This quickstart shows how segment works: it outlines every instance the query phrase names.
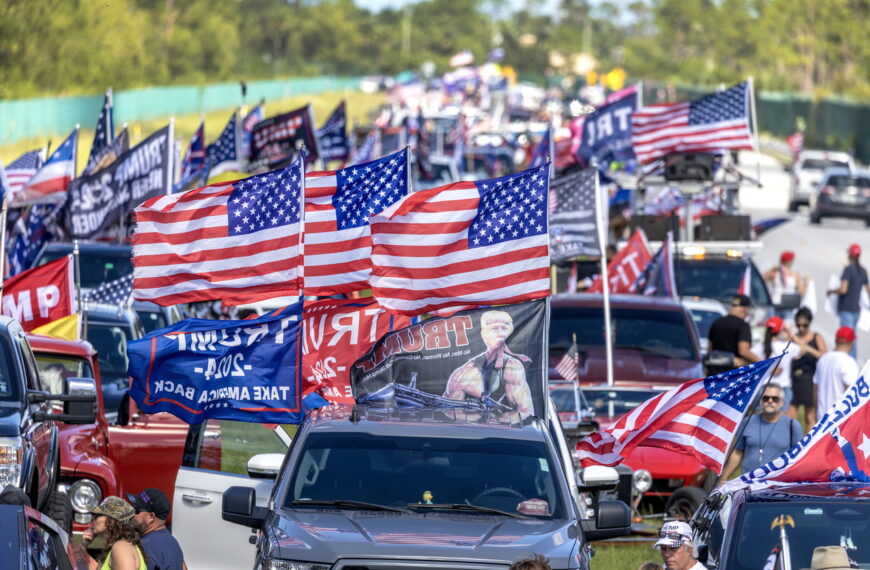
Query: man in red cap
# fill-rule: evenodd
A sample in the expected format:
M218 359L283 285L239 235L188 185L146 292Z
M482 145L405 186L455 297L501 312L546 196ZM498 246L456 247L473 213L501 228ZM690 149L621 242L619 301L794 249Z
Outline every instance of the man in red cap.
M801 299L806 291L807 279L792 269L796 253L792 251L785 250L781 253L779 265L768 270L763 276L768 283L774 305L780 305L784 302L783 295L798 295ZM777 311L777 315L783 318L789 318L797 307Z
M851 327L841 326L835 333L835 348L821 356L818 360L813 378L817 396L817 409L820 417L829 410L832 405L840 399L845 391L858 380L859 368L854 358L850 355L855 339L855 332Z
M852 244L848 249L849 263L842 272L840 288L829 290L828 294L838 294L837 309L841 327L849 327L854 331L860 316L861 306L860 308L861 289L865 287L870 294L870 285L867 272L860 264L859 259L862 250L858 244ZM856 345L853 341L850 353L853 359L857 359Z

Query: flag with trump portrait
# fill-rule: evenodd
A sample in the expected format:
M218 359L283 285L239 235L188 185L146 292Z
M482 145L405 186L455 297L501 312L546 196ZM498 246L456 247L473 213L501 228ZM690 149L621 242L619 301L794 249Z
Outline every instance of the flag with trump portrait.
M403 150L374 161L348 167L336 171L312 172L306 173L304 248L304 271L303 284L305 294L326 296L367 289L371 268L371 244L369 216L379 213L409 193L408 174L408 149Z
M539 167L496 179L471 182L459 182L410 194L370 219L372 246L372 271L369 280L374 296L390 312L412 316L456 305L483 305L512 303L548 296L550 288L549 273L549 238L547 230L547 206L549 167L549 162Z
M231 183L220 183L180 193L161 196L149 200L135 209L137 225L133 238L134 298L164 305L220 299L227 305L236 305L282 296L298 294L301 256L300 246L304 180L304 167L301 157L285 169L269 172Z
M590 434L577 444L577 455L581 466L600 465L612 466L620 464L637 446L659 447L694 457L698 462L716 472L721 473L734 437L745 416L747 410L754 401L770 371L778 365L781 355L710 377L693 380L677 386L646 401L606 429Z

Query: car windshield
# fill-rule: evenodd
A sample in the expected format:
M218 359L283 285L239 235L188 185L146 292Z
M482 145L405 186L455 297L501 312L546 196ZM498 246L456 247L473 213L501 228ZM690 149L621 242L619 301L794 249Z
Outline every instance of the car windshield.
M80 254L80 264L81 286L88 289L95 288L106 282L118 279L133 273L132 260L128 252L121 251L116 253L102 252L90 252L83 250ZM48 250L43 253L36 263L37 267L69 254L71 251Z
M398 436L388 437L346 432L342 433L312 433L306 440L283 503L285 508L323 508L323 502L350 501L400 508L431 502L438 505L472 505L486 509L496 509L513 514L528 514L544 518L564 518L565 514L555 475L557 467L543 442L496 438L459 438Z
M148 333L154 330L166 327L168 324L166 319L161 311L155 311L138 309L137 313L143 325L145 333Z
M63 394L65 380L69 378L95 378L89 361L82 358L46 353L35 352L35 358L42 383L51 394Z
M808 158L803 161L801 168L807 170L823 170L834 167L849 167L848 163L842 161L827 159L815 158Z
M775 520L789 520L789 524L782 527L787 534L791 558L791 568L811 568L814 547L833 545L847 545L849 557L859 564L859 568L870 568L870 550L866 541L870 535L870 502L864 501L845 502L841 500L828 501L808 499L757 503L753 502L745 504L734 527L739 530L734 547L736 551L728 567L735 570L745 570L762 568L772 550L779 542L780 529L771 530Z
M634 308L613 308L611 314L611 326L614 337L613 346L618 349L637 350L646 354L678 359L697 360L698 356L687 323L681 311ZM573 337L576 334L578 348L604 347L605 342L603 309L590 307L580 308L559 308L553 310L550 325L550 349L563 352L565 347L571 346Z
M870 189L870 178L858 176L843 176L840 175L836 176L832 176L828 179L827 184L839 189L856 188L860 190L865 189Z
M737 292L746 270L747 261L742 259L720 258L713 258L709 257L702 259L679 258L675 260L675 274L680 295L684 296L710 298L728 304ZM751 264L750 296L754 306L768 306L772 304L762 277L754 266Z
M100 371L103 384L121 381L126 388L128 380L127 371L128 364L127 353L127 341L133 339L131 332L124 327L117 325L94 323L89 323L87 334L88 339L97 351Z
M714 321L724 314L718 311L699 309L691 309L690 314L698 332L699 338L707 338L713 321Z
M2 358L0 358L0 400L15 400L18 396L18 383L14 375L15 368L12 361L13 355L11 348L7 339L3 338L0 342L0 347L2 347Z
M583 392L589 405L595 409L596 416L605 417L612 419L617 419L630 412L646 401L659 394L660 391L651 389L647 390L629 390L584 388Z
M554 389L550 389L549 393L556 406L558 412L576 412L579 404L579 398L575 400L575 394L573 388L556 388Z

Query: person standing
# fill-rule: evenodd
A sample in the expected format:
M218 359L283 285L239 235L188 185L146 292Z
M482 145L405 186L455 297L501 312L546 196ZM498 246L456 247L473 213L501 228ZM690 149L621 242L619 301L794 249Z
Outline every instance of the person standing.
M857 363L850 353L854 345L855 335L853 329L847 326L842 326L836 331L834 350L823 354L818 360L813 378L816 393L817 409L819 414L825 414L830 408L858 378L859 370Z
M783 251L780 257L780 261L779 265L768 270L763 276L770 286L771 294L774 305L778 305L782 303L784 295L791 294L797 294L803 297L806 291L807 279L792 269L796 253L792 251ZM782 318L787 318L792 314L793 309L776 312Z
M751 304L750 298L742 294L738 294L733 297L728 314L718 318L712 323L708 335L710 351L716 350L728 352L734 355L733 365L729 367L708 367L708 375L717 374L761 360L750 350L751 340L751 329L746 321Z
M793 396L791 377L791 362L798 352L798 348L796 344L791 343L792 333L781 317L773 316L768 319L766 323L765 337L762 344L754 348L753 352L760 355L765 359L782 354L783 355L775 370L771 379L773 383L778 384L782 390L782 408L789 417L796 417L796 408L792 409L791 405Z
M90 513L96 515L91 526L82 533L82 544L86 547L98 536L105 540L105 544L98 560L91 559L87 562L89 570L146 570L147 556L143 553L140 536L131 523L136 511L128 502L118 496L108 496L97 506L91 508Z
M860 264L859 259L862 251L858 244L852 244L848 249L849 264L844 269L841 275L840 288L832 289L826 293L838 295L837 310L841 327L849 327L854 331L859 320L861 308L860 304L862 287L870 293L870 284L867 272ZM853 359L857 359L856 345L853 341L850 353Z
M136 495L127 493L127 498L135 510L135 515L132 520L133 525L140 534L143 548L148 557L147 570L186 570L183 554L179 544L166 527L165 522L170 513L170 504L165 494L157 489L149 488Z
M782 413L784 402L782 387L771 381L764 390L761 400L762 413L750 417L740 437L736 440L735 445L723 471L723 477L727 478L740 465L743 473L747 473L775 459L788 450L803 437L803 432L798 422Z
M796 312L795 319L796 332L790 337L798 347L798 353L791 363L791 372L793 396L792 403L796 410L800 406L804 407L805 426L809 427L815 425L817 418L813 379L818 359L828 350L823 336L810 329L813 317L812 311L806 307L802 307Z

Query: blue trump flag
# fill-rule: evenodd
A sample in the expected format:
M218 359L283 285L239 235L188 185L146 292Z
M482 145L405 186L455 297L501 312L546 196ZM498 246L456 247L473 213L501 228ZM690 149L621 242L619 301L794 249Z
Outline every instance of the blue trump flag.
M590 166L594 157L597 162L599 170L606 173L612 161L623 162L635 158L632 143L632 116L637 107L637 94L636 89L623 97L600 107L585 118L583 125L581 144L577 154L582 164Z
M191 424L198 424L210 418L256 422L299 423L307 410L328 404L317 393L302 397L299 369L300 359L298 342L302 305L298 303L257 319L228 321L197 319L187 319L165 328L151 332L143 338L128 343L129 373L133 380L129 394L146 413L166 411Z

